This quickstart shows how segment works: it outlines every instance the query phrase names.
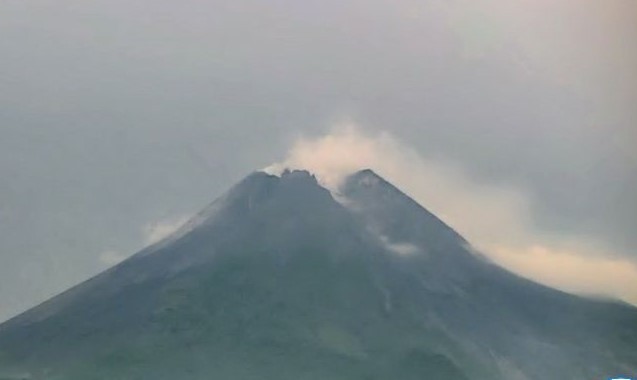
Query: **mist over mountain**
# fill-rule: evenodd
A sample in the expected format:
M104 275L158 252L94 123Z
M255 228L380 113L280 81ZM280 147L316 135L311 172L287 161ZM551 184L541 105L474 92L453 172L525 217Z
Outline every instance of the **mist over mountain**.
M464 379L468 380L605 379L613 375L637 375L637 309L624 303L587 299L555 290L507 272L475 252L469 243L441 220L369 169L349 176L335 195L320 185L313 175L303 170L285 171L279 176L254 172L201 212L176 233L97 276L0 325L0 378L61 379L220 379L224 380L289 379Z

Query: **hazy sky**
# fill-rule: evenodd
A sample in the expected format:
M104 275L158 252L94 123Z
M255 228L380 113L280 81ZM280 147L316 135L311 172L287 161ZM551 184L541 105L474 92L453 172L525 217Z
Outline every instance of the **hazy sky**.
M436 212L512 268L553 269L553 276L589 273L607 264L605 276L617 268L637 298L637 223L637 3L633 0L484 0L413 1L409 0L235 1L96 0L2 0L0 12L0 320L8 318L115 263L170 230L252 170L283 161L308 162L320 169L316 159L335 157L326 147L342 153L342 143L350 143L368 152L368 161ZM622 293L610 280L592 278L580 291ZM357 125L355 132L337 131L342 123ZM559 260L541 261L566 250Z

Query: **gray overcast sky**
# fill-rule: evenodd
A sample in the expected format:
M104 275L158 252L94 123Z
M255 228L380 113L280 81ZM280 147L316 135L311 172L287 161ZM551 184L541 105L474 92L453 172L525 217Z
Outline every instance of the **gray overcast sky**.
M637 261L637 4L632 0L445 1L379 0L264 1L66 0L2 0L0 12L0 321L7 318L108 267L111 256L130 254L144 245L154 228L194 213L247 173L281 159L298 136L320 136L338 119L354 120L367 131L389 131L423 156L460 166L477 183L512 185L525 191L533 202L532 220L537 228L555 234L590 237L610 246L614 255Z

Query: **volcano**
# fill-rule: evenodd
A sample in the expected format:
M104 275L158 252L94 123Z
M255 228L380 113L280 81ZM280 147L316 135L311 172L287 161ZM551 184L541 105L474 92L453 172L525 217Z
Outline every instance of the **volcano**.
M620 302L589 299L555 290L510 273L476 252L457 232L370 169L349 175L335 195L322 186L311 173L302 170L286 171L279 176L258 172L249 175L171 236L143 250L93 278L0 325L0 379L93 379L340 380L421 379L434 380L522 380L607 379L611 377L637 375L637 308Z

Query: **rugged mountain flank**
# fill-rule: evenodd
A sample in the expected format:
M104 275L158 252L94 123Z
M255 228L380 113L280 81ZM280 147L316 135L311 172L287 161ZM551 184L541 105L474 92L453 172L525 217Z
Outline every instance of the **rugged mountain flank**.
M427 210L369 169L351 175L341 187L337 200L307 171L285 171L280 177L256 171L199 214L174 235L93 278L1 325L0 330L0 377L40 379L218 379L223 380L274 379L433 379L511 380L516 379L603 379L616 374L637 374L637 308L619 303L594 301L557 291L514 275L473 253L467 241Z

